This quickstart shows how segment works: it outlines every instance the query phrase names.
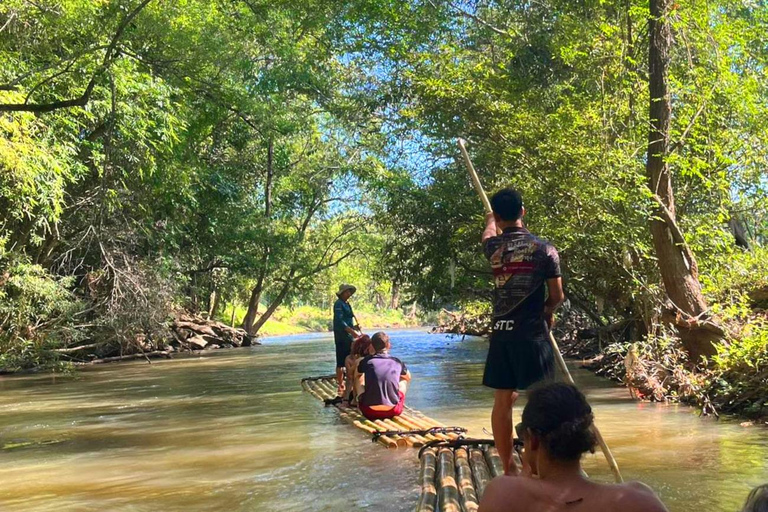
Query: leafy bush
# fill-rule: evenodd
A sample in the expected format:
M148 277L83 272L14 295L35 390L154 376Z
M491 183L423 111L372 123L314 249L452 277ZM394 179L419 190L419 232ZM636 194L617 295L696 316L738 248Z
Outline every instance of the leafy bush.
M74 313L81 309L81 304L70 291L73 279L54 276L38 265L30 263L26 258L0 253L0 370L5 372L34 367L56 367L58 359L54 349L77 339L79 335L71 326Z

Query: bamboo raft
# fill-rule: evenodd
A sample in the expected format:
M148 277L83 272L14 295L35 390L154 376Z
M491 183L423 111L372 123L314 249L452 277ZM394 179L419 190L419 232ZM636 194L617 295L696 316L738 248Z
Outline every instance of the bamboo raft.
M454 441L459 439L466 430L460 427L449 427L413 409L406 407L402 415L389 419L371 421L364 417L357 408L345 406L341 404L333 404L343 420L366 432L372 436L372 440L381 444L388 448L409 447L420 448L432 442ZM331 400L337 396L336 380L334 376L321 377L302 379L302 388L321 401Z
M462 436L465 430L458 427L448 427L416 410L406 407L403 415L387 420L368 421L357 409L338 404L329 404L337 409L342 419L371 435L373 440L389 448L408 447L419 447L420 468L419 481L420 493L415 512L476 512L486 487L493 478L503 474L503 465L491 439L467 439ZM337 396L335 376L302 379L302 388L318 399L327 403ZM515 452L516 461L521 465L517 452ZM428 430L435 430L429 433L423 433Z
M503 474L503 467L497 451L493 446L491 440L474 440L468 439L424 447L420 453L420 474L419 481L421 489L415 512L476 512L486 487L492 479ZM515 451L516 461L520 464L519 457Z

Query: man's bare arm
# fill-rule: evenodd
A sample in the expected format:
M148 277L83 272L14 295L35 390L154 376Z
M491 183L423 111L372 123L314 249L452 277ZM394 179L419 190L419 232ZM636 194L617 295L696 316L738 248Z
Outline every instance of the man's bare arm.
M553 324L554 319L553 315L557 308L561 305L565 298L562 283L562 277L557 277L555 278L547 279L548 294L548 298L545 304L544 315L550 328Z
M484 242L489 238L497 236L498 233L495 220L493 213L486 213L486 226L483 232L482 237L482 242Z

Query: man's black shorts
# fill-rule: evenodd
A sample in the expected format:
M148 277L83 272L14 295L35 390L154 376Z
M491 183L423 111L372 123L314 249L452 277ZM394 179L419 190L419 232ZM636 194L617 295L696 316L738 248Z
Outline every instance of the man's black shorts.
M346 358L351 352L352 337L346 332L334 332L336 356L336 367L344 367Z
M523 390L542 380L551 380L554 376L554 355L546 330L537 329L533 331L527 329L522 331L512 330L494 330L491 335L489 349L483 379L483 385L496 389L506 389Z

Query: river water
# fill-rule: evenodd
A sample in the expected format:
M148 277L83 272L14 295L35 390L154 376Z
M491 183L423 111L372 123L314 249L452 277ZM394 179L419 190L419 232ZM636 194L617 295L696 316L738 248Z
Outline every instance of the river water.
M266 339L263 346L210 352L204 355L167 361L123 363L89 368L72 377L45 375L0 378L0 511L344 511L348 510L409 511L416 501L418 464L413 450L385 450L339 419L333 408L324 409L318 401L301 390L300 378L333 371L333 340L327 333ZM744 428L736 422L701 419L690 407L632 402L627 390L573 367L574 376L594 407L597 420L627 479L640 479L655 488L672 512L736 511L751 487L768 481L768 430L760 427ZM471 435L484 437L483 428L489 428L492 393L480 386L486 340L432 335L418 331L392 332L393 353L405 361L414 375L408 404L447 424L469 426ZM608 481L611 475L600 455L590 455L584 464L592 477Z

